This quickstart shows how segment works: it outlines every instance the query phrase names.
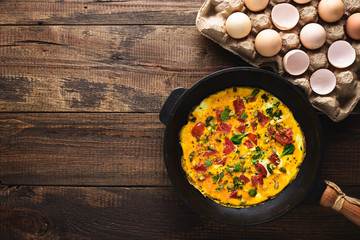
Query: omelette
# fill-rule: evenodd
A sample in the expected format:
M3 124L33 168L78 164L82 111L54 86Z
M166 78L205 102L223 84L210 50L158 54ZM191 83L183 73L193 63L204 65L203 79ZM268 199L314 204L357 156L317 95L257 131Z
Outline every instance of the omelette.
M283 190L296 176L305 156L305 140L300 126L287 106L272 94L261 89L245 87L233 87L218 92L205 98L188 116L188 123L180 130L180 143L183 151L182 162L182 167L186 174L189 182L205 196L224 206L239 208L253 206L261 203L268 199L273 198Z

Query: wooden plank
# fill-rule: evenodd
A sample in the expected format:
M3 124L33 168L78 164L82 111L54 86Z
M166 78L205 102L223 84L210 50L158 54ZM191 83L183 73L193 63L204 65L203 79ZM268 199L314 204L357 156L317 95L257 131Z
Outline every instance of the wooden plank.
M0 29L0 111L10 111L15 112L30 111L34 112L47 111L134 112L157 112L173 88L180 86L188 87L209 73L228 67L242 65L244 61L223 49L204 37L192 26L29 26L5 26Z
M319 204L307 201L280 219L261 226L250 228L242 228L229 226L212 221L196 214L182 202L172 187L126 188L77 188L67 187L6 187L0 191L0 238L5 240L22 239L234 239L240 237L246 239L267 239L271 238L292 239L297 236L303 239L358 239L360 228L335 211L321 207ZM359 198L360 187L343 188L344 192Z
M186 25L194 25L197 12L204 0L184 0L180 1L170 0L143 0L121 1L73 0L67 0L63 1L51 0L47 1L41 0L33 0L29 1L23 0L5 0L0 2L0 25L7 24L78 24L94 25L105 24L109 25L130 24L147 24Z
M157 113L148 114L102 113L28 113L24 114L4 113L0 115L0 180L3 184L12 185L45 185L130 186L169 186L170 182L167 176L163 160L163 136L165 127L159 122ZM360 115L352 115L341 123L332 123L325 115L320 115L324 131L325 148L323 166L321 172L321 178L333 181L340 185L347 185L360 184L358 174L360 170Z

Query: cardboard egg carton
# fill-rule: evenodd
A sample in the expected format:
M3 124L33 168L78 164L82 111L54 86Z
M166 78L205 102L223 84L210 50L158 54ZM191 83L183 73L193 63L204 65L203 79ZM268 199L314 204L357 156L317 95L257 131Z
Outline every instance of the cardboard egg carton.
M254 66L261 67L270 67L294 84L302 88L305 92L314 107L328 115L332 120L337 122L342 120L348 116L357 104L360 98L360 84L359 80L360 72L360 41L353 40L346 35L344 26L347 18L353 13L360 12L360 0L343 0L345 5L345 14L338 22L330 24L323 21L318 17L317 8L319 1L313 0L310 3L301 5L289 0L270 0L269 4L265 10L256 13L250 11L246 8L243 0L206 0L198 13L196 21L196 25L199 31L205 36L217 43L224 48L237 55ZM330 45L336 40L345 40L349 42L356 51L356 60L350 67L343 69L337 69L330 64L327 58L327 51ZM300 19L295 28L286 31L277 29L273 24L271 18L271 11L274 5L279 3L290 3L296 7L299 11ZM281 51L273 57L264 57L258 54L255 49L254 42L256 36L260 31L265 29L273 29L280 33L283 41ZM312 50L307 49L300 44L299 33L303 26L312 22L317 22L325 28L327 35L326 43L320 49ZM304 51L309 55L310 61L310 65L307 71L303 74L299 76L292 76L285 72L283 68L282 59L287 52L292 49L300 49ZM333 92L327 95L319 95L312 91L309 81L311 74L319 68L325 68L330 70L336 75L337 81L336 87ZM242 39L234 39L227 34L225 28L225 23L228 16L234 12L243 12L250 17L252 25L252 29L249 35Z

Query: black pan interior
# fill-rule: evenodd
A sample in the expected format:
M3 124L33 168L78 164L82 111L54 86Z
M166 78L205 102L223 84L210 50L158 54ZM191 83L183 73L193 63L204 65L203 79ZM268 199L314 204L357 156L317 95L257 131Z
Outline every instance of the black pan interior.
M322 152L322 145L320 124L311 105L298 89L281 77L271 72L261 69L240 67L222 70L206 77L201 80L188 90L184 94L175 106L170 116L170 119L165 132L164 149L165 162L169 176L184 201L197 212L217 221L229 224L241 226L249 226L261 224L275 219L281 216L293 208L303 200L306 193L308 193L320 167ZM185 174L181 166L181 161L182 151L179 142L179 132L183 126L187 123L187 117L191 110L209 95L232 86L245 86L261 88L273 94L284 102L292 111L295 117L301 126L305 136L307 152L305 159L301 166L297 177L275 198L267 201L260 205L248 208L236 209L222 206L205 197L188 182Z

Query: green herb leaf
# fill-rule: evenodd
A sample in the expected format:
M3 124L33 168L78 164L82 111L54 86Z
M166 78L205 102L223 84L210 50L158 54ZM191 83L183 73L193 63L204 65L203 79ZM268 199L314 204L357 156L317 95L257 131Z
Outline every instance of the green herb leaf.
M241 116L241 118L244 120L248 118L246 117L248 117L246 113L242 113Z
M249 102L247 98L245 97L242 98L246 101L247 104Z
M285 146L283 151L280 157L287 156L285 155L290 155L294 152L295 148L296 147L292 144L289 144Z
M282 167L280 169L281 172L286 173L287 172L286 168Z
M252 165L256 165L258 162L258 160L252 160L251 163Z
M280 104L280 102L276 102L278 103L273 104L273 107L277 108Z
M220 180L224 175L224 173L222 172L219 173L219 177L218 181L220 181Z
M206 160L204 165L207 167L210 167L212 164L212 160L210 159L208 159Z
M196 121L196 118L194 116L193 118L189 118L189 121L194 122Z
M205 121L206 125L206 127L210 126L210 121L215 117L211 116L208 116L210 117L207 117Z
M212 177L214 185L218 180L218 177L216 176L214 176Z
M273 117L273 107L269 107L271 108L267 108L266 111L267 115L271 117Z
M251 157L255 160L261 159L265 156L265 152L257 146L256 149L255 154Z
M250 97L248 98L252 98L256 96L260 91L260 89L254 89Z
M236 135L232 136L231 139L233 143L239 145L237 144L241 144L243 138L249 134L247 133L243 133L245 134Z
M273 170L271 169L270 164L267 164L266 166L268 171L269 171L270 174L273 174Z
M241 167L240 163L236 163L234 167L234 171L237 172L239 172L241 168Z
M257 190L254 188L252 188L248 190L248 192L249 196L254 197L257 195Z
M261 96L262 100L263 98L266 103L268 100L268 96L265 94L264 94Z
M228 106L226 106L224 111L221 113L220 117L221 121L225 122L226 121L230 119L230 113L231 111Z

